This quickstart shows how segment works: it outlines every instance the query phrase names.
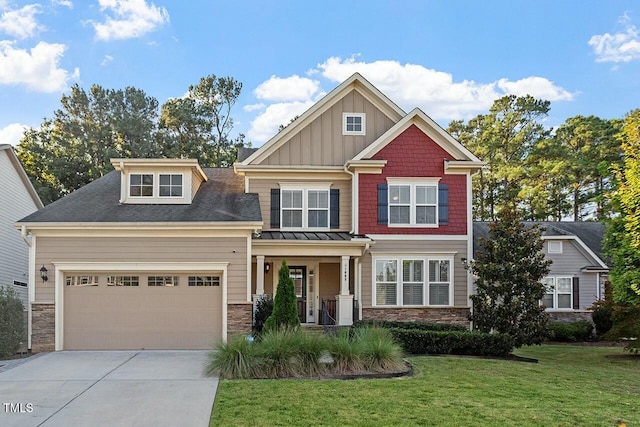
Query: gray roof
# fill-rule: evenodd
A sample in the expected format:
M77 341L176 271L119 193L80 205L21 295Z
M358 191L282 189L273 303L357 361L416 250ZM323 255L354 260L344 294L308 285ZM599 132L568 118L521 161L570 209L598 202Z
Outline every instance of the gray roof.
M253 238L257 240L292 240L290 241L299 240L308 241L312 240L321 241L350 241L354 237L363 237L361 236L353 236L347 232L302 232L304 231L296 232L283 232L268 231L260 233L262 234L258 237Z
M547 229L543 231L543 236L576 236L593 252L602 260L606 262L603 250L603 242L605 231L605 225L599 222L591 222L587 221L583 222L555 221L557 222L524 222L525 226L530 227L535 224L537 224ZM480 238L488 238L489 234L489 222L474 222L474 253L480 249Z
M232 168L202 168L209 179L202 183L191 204L119 204L121 176L120 172L113 171L19 221L20 222L86 222L91 223L112 222L227 222L262 221L258 195L245 193L243 178L235 174Z
M238 149L237 162L241 162L245 160L253 154L254 152L258 150L258 148L243 147L239 147Z

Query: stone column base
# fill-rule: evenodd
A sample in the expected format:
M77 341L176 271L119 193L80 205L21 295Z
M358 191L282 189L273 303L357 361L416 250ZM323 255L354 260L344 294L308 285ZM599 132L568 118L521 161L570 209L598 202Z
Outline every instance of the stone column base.
M31 350L35 353L55 350L55 303L39 303L35 302L31 304L32 316Z

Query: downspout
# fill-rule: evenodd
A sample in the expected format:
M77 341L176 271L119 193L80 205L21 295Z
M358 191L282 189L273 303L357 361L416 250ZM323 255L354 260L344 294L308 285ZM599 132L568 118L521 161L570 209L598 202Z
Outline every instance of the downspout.
M356 214L355 203L357 203L356 196L355 178L355 174L353 172L349 171L347 166L346 163L343 167L344 171L351 176L352 186L352 222L351 227L350 234L354 234L355 232Z
M27 233L27 229L25 225L22 225L21 228L21 235L23 239L26 243L29 248L31 248L32 244L31 240L28 239Z
M35 298L35 279L34 275L35 267L35 256L33 244L33 237L29 240L26 225L21 225L21 236L29 248L29 255L28 266L29 270L28 279L28 288L27 309L28 313L27 332L27 347L30 351L32 347L31 338L32 340L32 302Z

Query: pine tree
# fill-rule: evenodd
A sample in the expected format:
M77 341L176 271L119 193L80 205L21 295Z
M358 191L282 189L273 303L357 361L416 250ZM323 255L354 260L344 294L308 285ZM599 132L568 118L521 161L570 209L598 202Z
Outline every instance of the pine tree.
M539 304L545 293L545 288L540 279L548 274L551 261L546 260L542 250L541 230L535 226L527 229L520 221L515 211L504 207L498 214L497 221L490 224L489 239L482 239L483 249L471 263L470 267L476 278L477 292L471 297L473 304L473 312L471 316L475 329L484 332L497 332L511 335L514 339L516 348L526 345L541 344L544 340L547 318L544 306Z
M300 326L300 321L297 310L297 298L295 294L294 284L289 271L286 261L282 260L282 265L279 271L279 280L274 300L273 312L266 321L264 326L264 330L271 330L283 328L296 328Z

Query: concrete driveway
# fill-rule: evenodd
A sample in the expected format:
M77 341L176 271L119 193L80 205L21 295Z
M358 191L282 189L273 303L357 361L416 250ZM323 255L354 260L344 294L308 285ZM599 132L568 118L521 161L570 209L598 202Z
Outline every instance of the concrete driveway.
M62 351L34 357L25 363L0 373L0 426L65 426L207 426L218 383L217 379L203 377L202 373L207 351Z

